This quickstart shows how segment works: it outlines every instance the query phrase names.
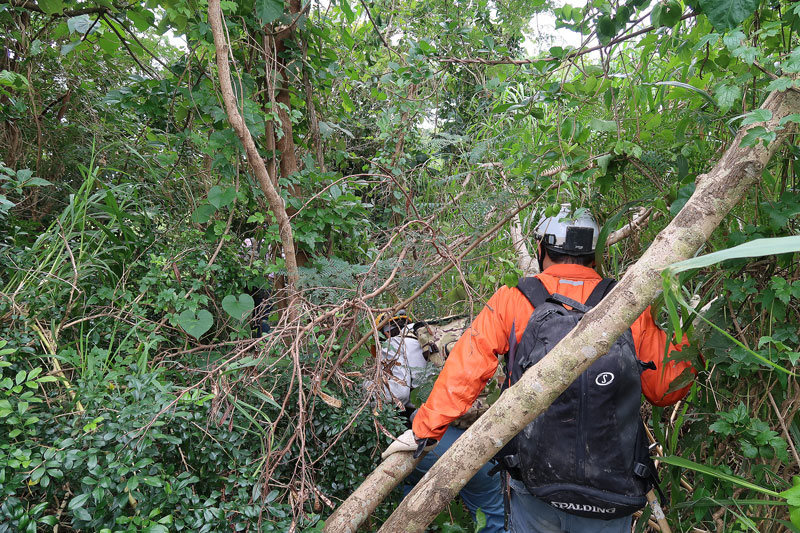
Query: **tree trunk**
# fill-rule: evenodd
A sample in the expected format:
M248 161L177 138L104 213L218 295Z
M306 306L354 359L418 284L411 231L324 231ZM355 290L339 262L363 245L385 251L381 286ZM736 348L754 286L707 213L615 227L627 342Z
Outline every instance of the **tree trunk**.
M270 209L276 218L282 243L287 274L287 299L289 303L290 319L292 319L293 302L296 296L296 287L299 277L292 228L286 212L283 200L270 179L265 164L239 111L231 82L228 55L229 47L224 33L220 4L220 0L209 0L208 15L216 50L216 61L222 96L229 122L244 146L248 161L269 204Z
M762 107L772 111L772 118L761 126L778 133L778 138L767 147L762 144L745 148L740 146L745 130L740 131L732 145L708 174L697 176L697 190L681 211L657 237L639 261L631 267L609 296L594 309L541 361L526 373L518 383L507 390L489 410L443 455L386 522L379 532L422 532L471 477L515 435L544 410L583 372L612 345L655 298L661 287L661 273L669 264L692 256L749 188L758 181L767 162L789 133L790 127L778 132L780 119L792 113L800 113L800 94L791 91L771 93Z
M424 456L414 460L411 453L395 453L389 457L377 467L333 514L325 521L324 533L354 533L363 522L367 520L375 509L397 485L401 483L414 469Z

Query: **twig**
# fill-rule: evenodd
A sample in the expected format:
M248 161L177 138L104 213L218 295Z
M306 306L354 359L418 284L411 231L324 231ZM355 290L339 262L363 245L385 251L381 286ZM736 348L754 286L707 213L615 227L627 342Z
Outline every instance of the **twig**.
M451 262L445 266L409 297L403 301L393 306L385 319L381 323L376 325L377 328L384 326L389 320L393 313L400 309L405 308L431 287L437 280L454 266L456 262ZM519 212L536 202L539 198L533 198L515 209L508 215L494 226L481 235L476 238L470 246L469 246L456 257L456 261L459 261L486 239L498 231ZM348 359L372 336L371 332L362 336L355 344L341 359L340 364Z
M576 58L629 40L637 36L647 33L656 29L656 27L652 25L627 35L616 38L611 41L605 46L601 45L573 52L563 57L556 57L552 56L536 59L526 59L518 60L506 58L498 60L491 60L480 58L440 58L440 61L447 63L470 64L496 65L503 64L524 65L543 62L559 62ZM697 13L693 11L684 15L679 19L680 21L695 17Z
M104 11L101 16L108 26L118 37L128 53L140 68L146 73L155 79L161 79L158 75L143 64L134 53L130 48L125 38L116 28L106 17Z
M792 438L789 432L785 422L770 390L767 396L778 418L779 423L783 431L785 437L791 449L794 458L799 469L800 467L800 458L797 451Z

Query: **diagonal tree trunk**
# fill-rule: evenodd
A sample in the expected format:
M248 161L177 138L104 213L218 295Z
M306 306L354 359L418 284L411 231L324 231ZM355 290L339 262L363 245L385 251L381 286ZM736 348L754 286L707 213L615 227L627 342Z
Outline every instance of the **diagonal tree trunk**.
M791 91L771 93L761 108L772 111L772 118L761 125L779 135L769 146L740 147L745 131L741 130L726 153L708 174L698 176L696 191L681 211L657 237L642 257L626 274L610 295L593 310L540 362L527 372L517 384L507 390L499 399L437 462L381 528L380 532L418 532L424 529L459 491L461 487L513 437L550 405L570 384L611 346L656 297L661 286L661 271L670 264L692 256L750 187L758 181L767 162L792 130L789 126L778 132L780 119L790 114L800 112L800 94Z
M293 303L296 295L296 285L299 278L292 228L282 199L269 176L265 163L258 151L254 141L238 109L236 98L232 86L228 61L229 46L224 31L220 6L220 0L209 0L208 15L216 50L216 61L222 96L229 122L244 146L248 161L269 204L270 209L276 218L282 243L287 274L287 287L290 317L293 321Z

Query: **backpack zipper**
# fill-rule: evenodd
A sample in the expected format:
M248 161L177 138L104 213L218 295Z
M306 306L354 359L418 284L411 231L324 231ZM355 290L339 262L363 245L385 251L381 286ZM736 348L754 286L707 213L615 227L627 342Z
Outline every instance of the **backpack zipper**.
M580 482L584 481L585 477L585 449L586 445L585 430L587 426L585 405L588 392L588 383L587 372L580 374L580 394L578 406L578 423L576 443L576 479Z

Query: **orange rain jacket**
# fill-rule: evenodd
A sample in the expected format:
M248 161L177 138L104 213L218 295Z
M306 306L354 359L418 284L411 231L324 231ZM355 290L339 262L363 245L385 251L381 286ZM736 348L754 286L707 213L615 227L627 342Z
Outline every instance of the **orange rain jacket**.
M498 368L498 355L507 353L512 325L516 324L516 336L519 343L534 308L519 289L503 286L493 295L468 329L455 344L427 400L420 408L413 421L413 432L416 437L440 440L448 425L467 411ZM671 361L663 364L666 335L654 322L648 307L631 326L637 357L644 362L654 362L656 370L645 370L641 375L642 389L648 401L657 406L669 405L683 399L691 385L667 394L670 384L691 363ZM537 276L550 293L557 293L584 303L602 278L592 268L571 264L555 264ZM684 340L678 347L670 343L670 351L677 350L688 343Z

